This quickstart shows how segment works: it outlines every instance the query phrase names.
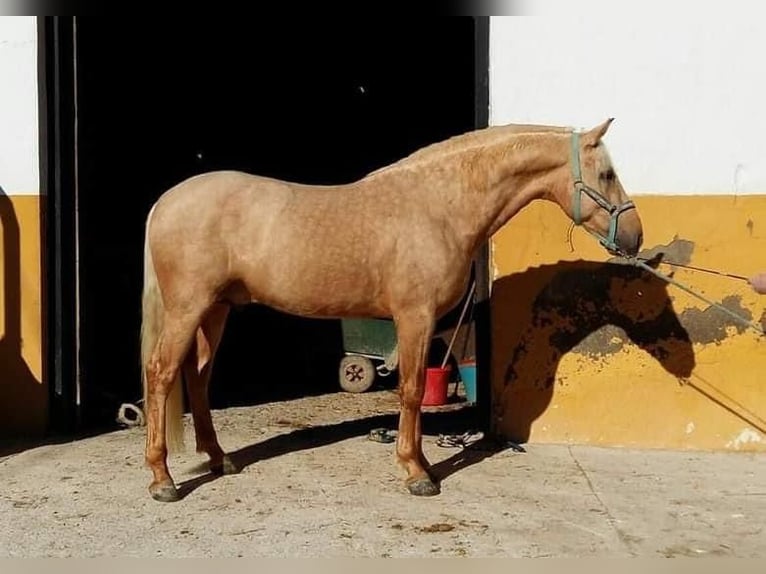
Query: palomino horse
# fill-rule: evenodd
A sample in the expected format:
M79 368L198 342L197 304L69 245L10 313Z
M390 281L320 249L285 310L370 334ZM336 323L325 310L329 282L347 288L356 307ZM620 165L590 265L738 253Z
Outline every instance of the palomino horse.
M436 319L452 309L466 289L471 262L478 247L533 199L555 201L572 220L597 236L605 248L614 253L636 254L643 239L640 219L616 175L602 139L612 120L583 133L564 128L514 125L476 130L430 146L347 185L311 186L234 172L215 172L192 177L161 195L147 216L141 345L147 427L146 460L154 476L148 491L158 501L178 500L178 493L167 466L168 447L182 446L182 390L179 375L184 374L195 431L197 451L207 453L213 473L231 473L237 470L218 443L209 408L207 388L213 362L230 306L256 302L293 314L314 317L388 317L394 320L398 340L400 379L400 412L396 454L407 475L406 485L413 495L436 495L440 490L427 471L429 465L421 446L420 404L424 393L426 358Z

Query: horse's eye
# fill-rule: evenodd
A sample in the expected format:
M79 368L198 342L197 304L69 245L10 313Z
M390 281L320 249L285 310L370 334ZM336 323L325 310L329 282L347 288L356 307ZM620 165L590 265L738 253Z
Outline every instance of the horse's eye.
M600 178L602 181L611 182L615 179L615 172L611 169L605 171L600 173Z

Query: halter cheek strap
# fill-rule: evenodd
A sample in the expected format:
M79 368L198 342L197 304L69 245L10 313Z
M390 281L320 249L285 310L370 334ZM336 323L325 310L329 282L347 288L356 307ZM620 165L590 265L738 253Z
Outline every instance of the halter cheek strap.
M636 207L632 201L628 201L618 206L613 204L598 191L585 184L582 180L580 158L580 136L579 132L573 132L571 140L572 170L572 175L574 187L573 200L573 220L576 226L582 225L582 214L581 205L583 192L601 208L610 213L610 220L607 236L588 230L591 234L598 238L599 242L607 249L614 251L621 251L616 239L620 214Z

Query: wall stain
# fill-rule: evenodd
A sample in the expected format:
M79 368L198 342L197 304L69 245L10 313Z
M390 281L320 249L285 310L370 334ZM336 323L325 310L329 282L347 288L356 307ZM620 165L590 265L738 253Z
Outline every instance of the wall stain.
M737 333L742 333L748 328L734 319L711 305L703 310L692 308L684 310L681 314L681 322L690 334L691 339L696 343L707 344L720 344L727 336L727 330L731 327L736 328ZM722 306L750 321L752 320L752 313L741 304L741 297L734 295L729 295L720 302Z
M741 333L747 328L711 305L702 310L694 308L684 310L680 315L680 321L689 334L691 340L697 343L705 344L720 343L726 338L729 327L736 327L737 333ZM671 242L665 245L660 245L640 251L638 257L651 261L655 266L662 262L671 264L690 265L695 245L695 243L675 236ZM741 303L741 299L734 295L724 298L721 305L751 321L752 315ZM594 339L594 345L604 345L605 337L621 337L611 328L611 332L603 334L598 341ZM601 347L604 353L619 351L621 346L612 344ZM628 264L624 259L618 257L608 260L611 262ZM747 226L752 231L753 224L752 220L748 220ZM578 353L583 349L573 349ZM672 277L673 271L667 274Z
M644 259L664 261L670 263L677 263L683 265L687 265L691 263L693 252L696 245L692 241L680 238L676 235L671 242L665 245L660 245L647 249L641 250L637 256ZM608 261L612 262L619 258L613 258Z

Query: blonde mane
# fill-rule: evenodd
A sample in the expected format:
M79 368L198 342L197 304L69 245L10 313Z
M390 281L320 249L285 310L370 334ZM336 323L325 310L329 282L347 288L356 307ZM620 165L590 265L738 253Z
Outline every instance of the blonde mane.
M493 126L460 134L439 142L424 147L393 163L373 171L366 176L369 177L398 168L410 167L454 154L467 152L479 148L485 148L504 143L509 137L526 134L541 133L571 133L574 128L567 127L527 124L507 124L499 126Z

